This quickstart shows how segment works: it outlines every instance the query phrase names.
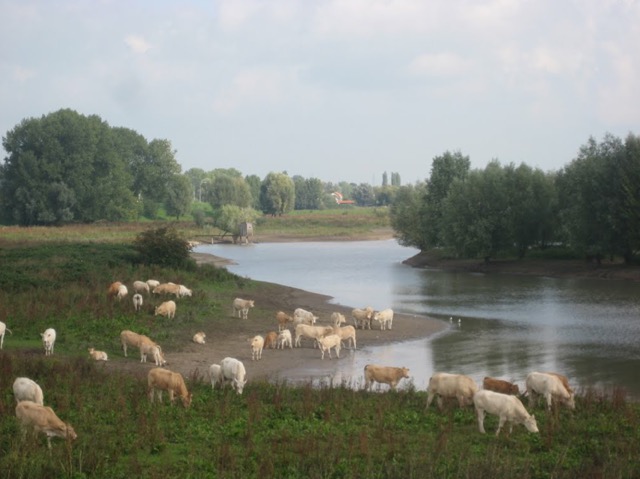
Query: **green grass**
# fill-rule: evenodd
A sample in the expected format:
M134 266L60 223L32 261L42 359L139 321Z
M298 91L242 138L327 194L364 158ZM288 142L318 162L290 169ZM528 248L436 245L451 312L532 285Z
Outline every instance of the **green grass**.
M127 328L150 333L167 349L189 340L194 327L205 321L221 328L227 323L229 301L239 290L254 291L270 287L211 267L168 270L139 265L131 247L124 243L50 242L6 245L0 249L0 318L13 330L0 354L0 476L4 478L206 478L483 478L506 477L529 478L632 478L640 475L640 404L628 401L623 391L581 391L575 411L534 409L541 433L532 435L519 425L511 435L493 436L498 419L489 415L484 423L488 435L480 435L472 409L426 407L426 393L410 389L396 393L368 392L351 388L349 384L315 387L250 381L241 397L229 390L213 390L196 371L186 380L195 397L190 410L178 405L151 405L147 399L145 380L88 360L86 347L118 351L117 331ZM154 320L150 310L135 315L130 306L106 300L106 286L115 279L167 278L193 287L194 296L183 303L175 322ZM74 427L79 437L73 444L56 438L49 454L44 437L21 436L15 416L11 384L16 376L29 376L43 387L46 403ZM44 358L39 333L51 325L65 331L56 344L56 356Z

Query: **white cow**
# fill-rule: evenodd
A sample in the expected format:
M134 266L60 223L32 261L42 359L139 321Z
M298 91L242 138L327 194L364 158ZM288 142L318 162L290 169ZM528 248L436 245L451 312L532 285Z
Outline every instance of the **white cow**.
M332 347L335 350L337 358L340 358L339 354L341 347L341 339L339 335L333 334L329 334L329 335L318 338L317 342L320 348L322 354L321 359L324 359L325 352L328 352L329 356L329 359L332 359L331 355L331 351Z
M249 309L255 306L254 300L247 300L240 298L235 298L232 305L233 311L232 309L232 314L235 318L236 313L240 319L248 319Z
M216 383L223 384L224 378L222 373L222 369L221 365L215 363L210 365L209 370L209 375L212 388L214 390Z
M531 408L540 394L544 397L547 405L547 409L551 408L553 402L559 402L564 404L571 409L575 409L575 405L574 394L569 392L563 384L561 379L555 374L548 373L532 372L526 377L526 389L529 396L529 405Z
M17 377L13 384L13 391L16 402L25 401L31 401L39 405L43 405L43 393L41 387L34 381L25 377Z
M427 409L431 403L433 398L437 396L437 401L439 408L442 408L442 398L457 398L460 407L473 404L473 395L478 391L478 387L473 379L464 375L444 373L435 373L429 380L428 390Z
M523 424L529 432L539 433L535 417L527 412L521 401L516 396L496 392L488 390L480 390L474 394L473 399L477 416L479 431L485 434L484 423L485 412L499 416L499 424L495 434L498 436L501 429L505 422L509 422L509 433L512 433L513 424Z
M250 339L252 354L252 360L261 360L262 353L264 346L264 339L261 335L257 335Z
M331 324L334 326L340 327L342 324L346 323L346 319L344 315L338 312L333 312L331 316Z
M288 344L289 348L293 348L293 345L292 338L290 330L286 329L284 329L278 333L277 342L277 348L280 349L284 349Z
M175 317L176 309L176 302L169 300L171 301L165 301L155 308L154 316L158 315L167 317L171 319Z
M352 348L352 349L356 349L356 329L350 325L346 325L348 326L340 327L334 326L333 329L334 334L336 334L340 337L342 341L346 341L348 346Z
M186 296L191 297L192 295L192 290L183 285L179 285L179 293L180 297L184 297Z
M373 317L374 320L380 323L381 330L392 329L392 325L394 313L392 309L386 309L375 313Z
M43 333L41 335L46 356L53 355L54 351L54 347L56 338L56 332L54 328L49 328Z
M143 305L143 298L141 294L137 293L133 295L132 300L134 307L135 311L139 311Z
M360 327L364 330L368 325L368 329L371 329L371 321L373 317L374 311L372 307L368 306L363 309L356 308L352 310L352 317L354 321L354 325L356 328Z
M3 347L3 344L5 333L6 332L8 331L11 335L12 334L11 330L10 330L7 328L5 323L0 321L0 349L4 348Z
M242 394L245 385L247 381L246 378L246 371L242 362L234 358L226 357L221 361L222 375L226 384L226 381L230 381L237 394Z
M116 296L117 300L120 301L128 295L128 290L126 286L127 285L121 284L118 286L118 290Z
M298 308L294 310L293 323L294 328L299 324L314 325L319 318L309 311L305 310L302 308Z
M133 291L136 293L144 293L149 294L150 292L150 287L148 283L143 281L134 281L133 286Z
M148 279L146 282L148 285L151 291L153 291L158 285L159 287L160 282L157 280L152 279Z

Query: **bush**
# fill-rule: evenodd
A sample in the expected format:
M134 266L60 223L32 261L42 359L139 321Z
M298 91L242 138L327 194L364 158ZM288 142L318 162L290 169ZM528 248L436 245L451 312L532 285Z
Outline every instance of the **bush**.
M147 265L156 264L164 267L183 268L190 268L194 266L194 262L190 257L191 247L187 240L180 236L180 235L174 227L168 226L148 230L139 234L134 241L134 247L139 254L142 263Z

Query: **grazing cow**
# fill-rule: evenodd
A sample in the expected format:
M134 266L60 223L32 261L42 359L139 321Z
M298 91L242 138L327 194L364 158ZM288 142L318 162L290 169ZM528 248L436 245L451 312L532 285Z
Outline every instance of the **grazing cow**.
M222 370L221 365L213 363L215 364L210 365L209 370L209 375L212 388L214 390L216 383L223 384L224 378L222 374Z
M179 373L162 368L154 368L149 371L148 376L149 400L154 403L155 393L157 390L159 401L162 402L162 393L164 390L168 391L169 399L172 404L174 401L174 395L178 395L181 399L183 405L186 409L191 405L192 399L192 394L188 392L183 376Z
M342 324L346 323L346 319L345 319L344 315L338 312L333 312L331 316L331 324L334 326L340 327Z
M519 389L518 385L507 381L495 378L489 377L484 377L483 382L483 387L484 389L504 394L519 395Z
M17 377L13 384L13 391L16 402L25 401L31 401L39 405L43 406L43 393L41 387L34 381L25 377Z
M150 292L150 287L148 283L141 281L134 281L133 285L133 289L134 293L138 293L140 294L144 293L149 294Z
M12 334L11 330L10 330L7 328L5 323L0 321L0 349L4 348L3 347L3 344L5 333L6 332L8 331L11 335Z
M192 290L183 285L179 285L179 295L180 297L184 297L186 296L191 297L192 295Z
M444 373L436 373L429 379L427 405L427 409L431 403L433 398L437 396L437 401L439 408L442 408L442 398L456 398L460 407L473 404L473 395L478 391L478 387L473 379L464 375Z
M157 286L159 286L160 282L156 280L152 279L148 279L146 282L152 292Z
M301 347L301 338L306 337L314 341L314 347L318 346L317 345L317 340L322 337L329 334L333 334L333 328L326 326L312 326L305 324L298 324L295 328L295 347Z
M200 332L195 333L193 337L193 342L199 344L205 344L205 341L206 335L204 332L200 331Z
M151 339L144 335L139 334L128 330L123 330L120 334L121 343L124 351L124 356L127 357L127 347L130 346L140 348L140 343L146 340L151 342Z
M339 335L342 341L347 341L347 346L351 347L352 349L356 349L356 330L352 325L348 325L341 328L337 326L333 326L333 333Z
M74 440L78 437L72 426L62 421L50 407L46 407L31 401L19 401L15 409L17 418L26 433L27 428L32 428L36 433L43 432L47 437L48 448L51 449L51 437L59 437Z
M246 378L246 371L242 362L234 358L227 357L222 360L221 365L224 382L230 381L233 389L235 390L237 394L242 394L245 385L247 381Z
M237 312L238 317L244 319L248 319L249 309L255 307L254 300L247 300L240 298L235 298L232 305L233 311L232 309L232 314L235 318Z
M147 356L151 355L153 359L156 366L163 366L167 364L161 348L159 345L152 341L146 338L140 342L139 346L141 357L141 363L147 363Z
M546 372L546 374L550 374L556 376L562 383L565 388L570 394L574 393L573 389L570 387L568 379L566 376L555 372Z
M180 297L180 286L174 283L168 282L170 283L163 283L158 285L152 290L152 294L162 295L169 294L173 294L176 298Z
M128 290L125 284L120 284L118 288L118 291L116 295L116 300L120 301L125 298L128 294Z
M176 303L173 301L165 301L155 308L154 316L160 315L161 316L165 316L171 319L175 317L176 307Z
M265 335L264 342L264 349L268 348L275 349L277 345L278 332L272 331Z
M332 347L335 350L337 358L340 358L339 354L341 347L341 339L339 335L333 334L329 334L329 335L318 338L317 341L322 354L321 359L324 359L325 352L328 352L329 356L329 359L332 359L331 355L331 351Z
M49 328L43 333L41 335L46 356L53 355L54 351L54 347L57 335L55 329Z
M299 324L314 325L319 318L309 311L305 310L301 308L298 308L294 310L293 323L294 328Z
M249 340L251 344L252 356L252 360L261 360L262 353L264 346L264 339L261 335L257 335Z
M286 329L283 330L278 333L277 344L277 348L279 349L283 349L288 345L292 350L293 346L292 338L290 330Z
M293 318L282 311L280 311L276 313L276 320L278 324L278 330L279 332L285 329L288 322L293 322Z
M108 356L106 352L102 351L98 351L93 348L88 348L88 351L91 358L97 361L106 361L108 360Z
M400 380L404 378L409 378L409 369L405 367L397 367L381 366L369 364L364 367L365 389L370 389L374 382L388 384L392 390L395 390Z
M123 283L119 281L114 281L116 282L111 283L108 288L107 293L108 298L117 298L120 288L123 284Z
M141 308L143 304L143 298L141 294L137 293L133 295L132 299L135 311L139 311Z
M372 307L368 306L366 308L362 309L357 308L352 310L352 316L354 323L355 328L362 327L360 328L365 329L367 325L369 330L371 327L371 321L374 315L374 311Z
M481 390L474 393L473 400L477 416L479 432L485 434L484 423L485 412L499 416L499 424L495 434L498 436L501 429L505 422L509 422L509 433L512 433L513 424L523 424L529 432L539 433L535 417L527 412L521 401L513 395L500 393L488 390Z
M529 397L529 407L532 407L540 394L544 397L547 405L547 409L551 409L552 402L559 402L565 405L571 409L575 409L575 405L574 394L569 392L558 377L554 374L535 372L531 372L526 379L526 390Z
M373 317L374 320L379 322L381 330L392 329L392 325L394 313L392 309L386 309L375 313Z

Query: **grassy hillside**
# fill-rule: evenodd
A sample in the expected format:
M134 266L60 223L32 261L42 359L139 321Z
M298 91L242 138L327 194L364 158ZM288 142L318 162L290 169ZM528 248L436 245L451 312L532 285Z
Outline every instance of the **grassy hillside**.
M173 341L182 341L205 320L222 328L230 300L239 290L259 290L263 285L211 267L190 267L183 270L168 270L141 265L127 242L72 241L66 240L3 242L0 249L0 319L13 330L0 354L0 476L8 478L165 478L169 477L280 478L483 478L506 477L531 478L631 478L640 475L640 405L627 400L622 391L581 391L575 411L534 409L541 433L532 435L518 425L510 435L493 436L498 418L486 418L487 435L480 435L472 408L461 410L450 404L441 412L434 406L426 410L426 393L412 389L395 393L355 390L342 383L315 387L250 381L241 397L227 390L212 390L198 370L185 379L195 397L191 409L148 402L144 378L88 361L86 348L91 345L113 351L119 349L116 332L126 328L149 333L169 349ZM178 322L155 321L149 311L136 315L131 308L105 298L106 287L114 278L172 278L199 292L183 304ZM11 384L17 376L29 376L43 387L45 400L79 435L73 444L56 438L49 454L44 437L22 436L15 418ZM53 357L44 358L38 334L51 325L64 330ZM54 232L64 238L64 228ZM49 237L42 229L37 234Z

